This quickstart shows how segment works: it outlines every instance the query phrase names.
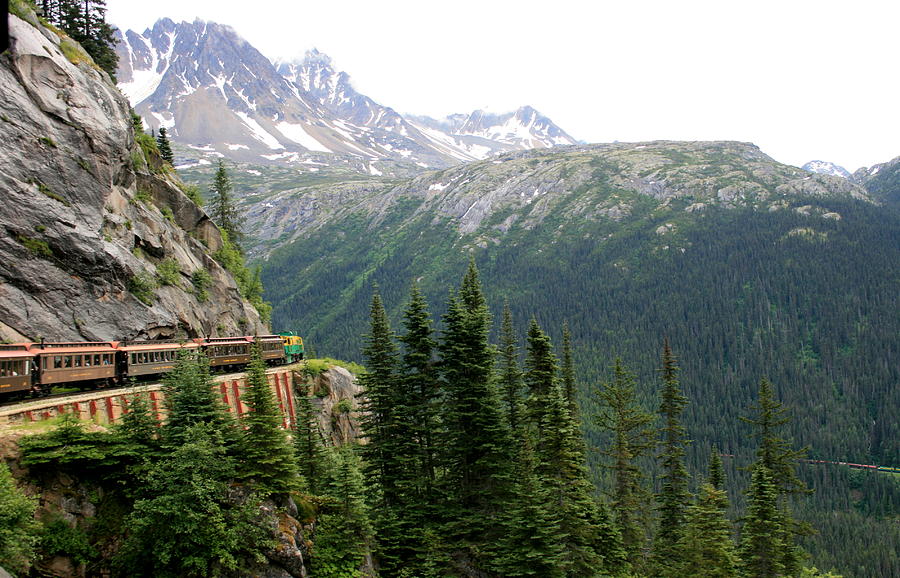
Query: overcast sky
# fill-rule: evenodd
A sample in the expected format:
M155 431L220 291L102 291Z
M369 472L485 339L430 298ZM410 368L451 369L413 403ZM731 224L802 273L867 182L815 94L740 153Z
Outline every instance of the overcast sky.
M229 25L267 57L298 57L313 46L332 57L335 67L349 73L356 90L400 112L438 116L480 108L500 112L531 104L576 138L587 142L727 139L753 142L776 160L799 166L813 158L835 162L851 170L900 157L900 78L898 74L900 3L894 0L812 1L654 0L588 1L456 0L447 3L398 0L344 0L337 2L194 0L107 0L109 21L117 27L142 31L161 17L191 21L197 18Z

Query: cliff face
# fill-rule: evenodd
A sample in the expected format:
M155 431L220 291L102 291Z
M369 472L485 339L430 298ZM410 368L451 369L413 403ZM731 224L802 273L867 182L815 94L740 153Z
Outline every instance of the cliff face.
M210 257L223 244L217 229L203 211L182 193L178 179L136 141L126 99L75 42L33 21L29 22L9 14L11 49L0 58L0 195L0 340L101 340L265 332L256 310L241 297L232 276ZM197 286L198 270L206 270L209 280Z

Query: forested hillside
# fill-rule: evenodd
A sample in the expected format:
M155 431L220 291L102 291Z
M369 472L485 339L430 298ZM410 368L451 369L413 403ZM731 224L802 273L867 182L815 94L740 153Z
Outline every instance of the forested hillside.
M606 375L616 356L637 372L642 404L650 410L657 403L652 385L663 340L667 336L682 362L682 382L690 403L684 417L691 440L687 462L695 474L714 443L721 449L737 483L746 484L746 474L735 469L751 460L747 425L740 423L761 377L767 376L794 415L790 431L798 446L809 445L809 458L886 465L900 465L896 411L900 401L897 335L900 331L900 217L893 207L875 204L856 192L802 190L777 181L760 187L767 192L763 202L721 202L721 185L670 196L630 190L597 159L594 174L580 189L559 191L537 226L525 226L537 203L490 212L475 231L460 232L457 219L427 211L431 197L399 193L374 218L364 208L327 224L270 256L262 271L277 326L299 328L315 348L358 359L371 289L377 285L392 319L398 320L404 297L415 279L432 305L446 301L445 290L473 256L480 270L495 319L507 299L520 334L531 315L559 341L562 322L570 324L575 358L581 371L581 399L584 416L596 411L588 392ZM834 466L805 466L800 472L817 491L801 505L802 514L821 532L807 541L818 567L834 567L850 575L880 575L898 571L896 518L900 501L897 481L888 474L849 472ZM684 160L669 168L669 183L693 170L714 181L728 173ZM620 213L587 219L584 213L612 206L626 207ZM603 442L590 426L586 432L593 447ZM572 207L586 207L579 219Z

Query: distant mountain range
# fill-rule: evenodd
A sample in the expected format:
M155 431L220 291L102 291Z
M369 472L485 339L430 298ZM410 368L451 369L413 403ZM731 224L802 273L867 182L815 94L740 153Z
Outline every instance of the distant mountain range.
M134 31L118 32L119 86L150 128L166 127L175 143L183 145L180 163L206 164L219 155L241 162L278 164L347 163L372 176L444 167L508 151L576 144L576 140L528 105L508 114L491 114L480 111L438 119L404 116L354 90L347 73L335 70L329 57L313 49L302 60L271 62L230 27L200 20L189 23L162 19L141 34Z

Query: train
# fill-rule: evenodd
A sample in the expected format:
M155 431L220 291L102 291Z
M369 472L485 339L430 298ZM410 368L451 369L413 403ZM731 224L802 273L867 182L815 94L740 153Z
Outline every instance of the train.
M53 387L76 387L80 389L90 389L127 383L131 379L143 380L157 377L173 369L179 352L183 350L200 351L208 358L211 369L225 371L242 369L250 362L251 348L255 341L259 343L264 361L271 365L289 364L304 359L303 338L291 331L274 335L200 338L185 341L163 341L39 342L0 344L0 401L26 396L36 397L48 395Z

